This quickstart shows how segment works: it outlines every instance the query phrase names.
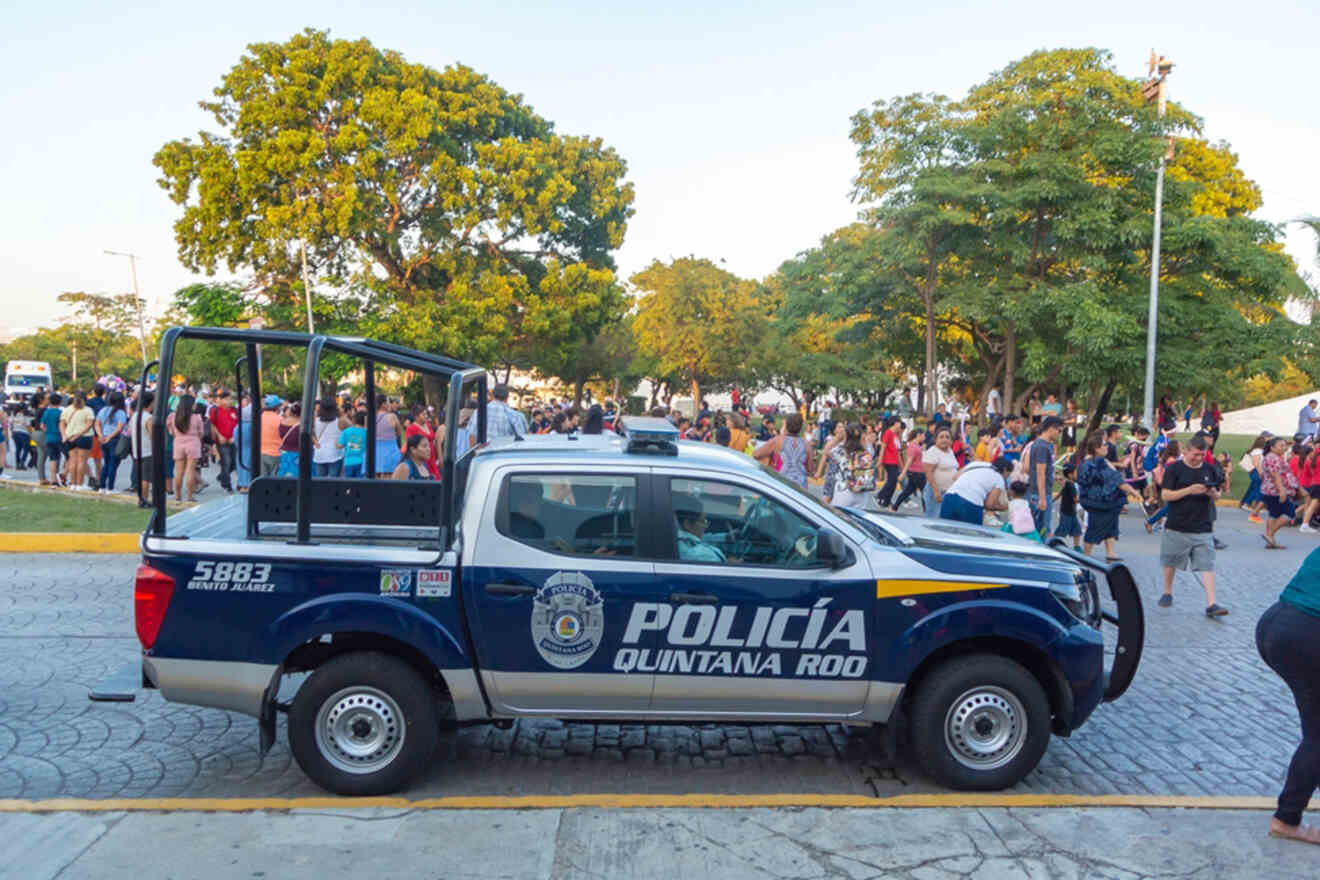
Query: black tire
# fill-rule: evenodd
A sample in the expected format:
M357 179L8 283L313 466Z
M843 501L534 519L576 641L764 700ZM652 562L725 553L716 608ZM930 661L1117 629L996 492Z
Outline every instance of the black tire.
M1049 744L1051 713L1046 693L1033 674L1014 660L995 655L977 654L951 658L922 679L911 706L910 735L912 746L923 768L939 783L955 790L1000 790L1016 784L1036 767Z
M403 788L422 771L433 755L438 741L438 711L434 692L423 677L409 664L391 655L362 652L336 656L317 669L298 691L288 714L288 732L291 750L301 769L321 787L336 794L354 796L390 794Z

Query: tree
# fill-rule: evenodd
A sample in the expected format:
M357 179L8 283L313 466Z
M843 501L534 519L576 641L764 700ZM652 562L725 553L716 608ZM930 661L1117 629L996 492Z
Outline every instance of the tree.
M908 286L922 304L921 323L925 342L922 394L925 412L931 416L936 409L937 312L943 272L965 237L974 230L974 217L967 207L969 190L977 185L964 171L967 146L961 134L965 121L962 113L943 95L908 95L874 103L870 109L854 114L851 138L858 146L860 169L854 181L854 199L872 205L868 216L888 234L877 238L876 257L898 282Z
M716 266L712 261L691 256L663 263L657 260L629 280L641 292L634 324L637 348L644 355L654 358L660 372L677 374L690 388L694 404L700 406L702 386L738 381L751 348L763 337L765 310L755 297L756 285Z
M184 210L175 227L181 261L194 270L251 269L261 286L298 295L298 243L305 242L311 271L334 287L350 286L364 294L359 329L405 344L490 364L534 338L540 352L598 330L614 285L611 251L621 244L633 197L622 158L595 138L559 135L520 98L461 64L437 71L363 41L330 40L328 33L309 29L284 43L254 43L215 89L216 100L203 103L222 131L166 143L155 155L161 185Z
M891 390L895 385L894 373L904 373L922 362L920 350L912 344L912 331L922 308L905 283L880 256L885 238L893 233L861 222L840 229L823 238L820 244L783 263L764 285L774 311L768 335L749 363L762 382L790 396L798 406L809 406L818 396L833 392L866 397Z
M56 297L58 301L70 307L72 315L62 328L72 350L77 352L81 375L92 374L93 378L110 373L133 376L142 366L139 350L135 340L137 311L140 305L132 293L118 294L95 294L83 292L65 292Z

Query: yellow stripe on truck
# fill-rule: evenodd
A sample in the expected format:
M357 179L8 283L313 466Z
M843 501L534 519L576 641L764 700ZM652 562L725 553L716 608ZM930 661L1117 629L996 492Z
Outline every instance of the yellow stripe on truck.
M961 581L906 579L877 579L877 599L886 599L928 594L971 591L977 590L1006 588L1010 585L1003 583L988 583Z

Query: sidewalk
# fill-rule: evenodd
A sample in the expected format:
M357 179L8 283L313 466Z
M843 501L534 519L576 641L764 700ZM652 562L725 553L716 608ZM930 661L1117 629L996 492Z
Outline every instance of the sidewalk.
M136 880L142 877L197 878L265 877L292 880L361 874L375 878L638 878L717 877L721 880L766 877L914 878L1163 877L1310 879L1320 874L1320 848L1267 837L1268 810L1093 808L981 808L919 809L647 809L439 810L330 808L276 812L218 813L187 812L0 814L0 860L9 876L31 880L89 878Z

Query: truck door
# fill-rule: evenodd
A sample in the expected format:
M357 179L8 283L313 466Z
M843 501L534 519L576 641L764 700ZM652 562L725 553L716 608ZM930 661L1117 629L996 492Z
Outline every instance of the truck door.
M497 712L542 713L552 716L638 714L649 707L653 675L639 671L638 650L653 646L657 635L649 631L640 643L623 644L634 603L657 603L653 562L640 552L637 527L639 506L650 492L645 469L595 470L504 468L496 474L498 501L484 512L477 542L462 579L466 605L473 615L473 637L486 690Z
M800 509L762 489L730 480L658 477L656 483L657 530L667 531L665 558L656 562L657 578L671 606L658 648L661 659L652 699L652 712L684 716L752 715L782 717L837 717L862 714L871 676L870 629L875 601L875 582L861 553L851 553L849 562L837 570L817 563L815 553L818 524Z

